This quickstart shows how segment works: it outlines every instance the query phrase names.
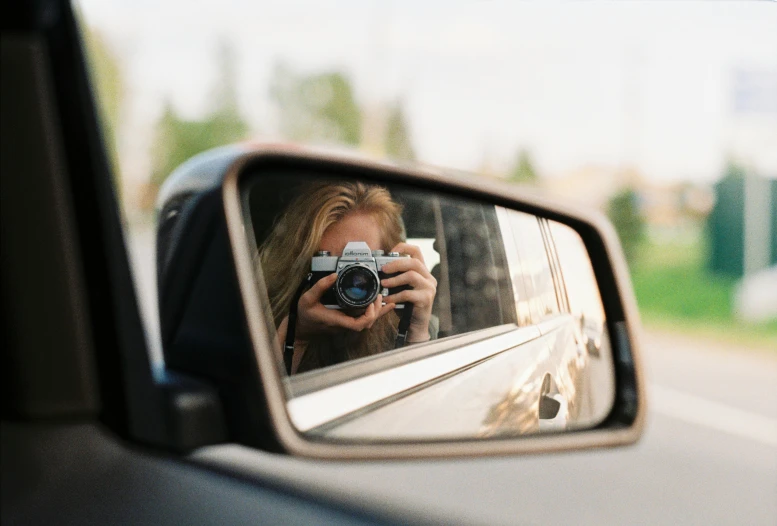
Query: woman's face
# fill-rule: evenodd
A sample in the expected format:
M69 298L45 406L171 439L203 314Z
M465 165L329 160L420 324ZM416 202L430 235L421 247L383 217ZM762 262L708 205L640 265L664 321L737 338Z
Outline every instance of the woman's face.
M380 229L377 222L374 217L368 214L355 212L347 215L341 220L329 226L325 232L321 240L319 249L328 251L334 256L341 256L344 249L347 243L353 241L362 241L367 243L371 250L382 249L381 236Z

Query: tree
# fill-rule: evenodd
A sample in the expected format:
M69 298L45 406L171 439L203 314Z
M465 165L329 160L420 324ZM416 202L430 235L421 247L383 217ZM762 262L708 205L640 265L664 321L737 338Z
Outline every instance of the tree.
M396 103L391 107L386 124L385 145L385 150L387 155L394 158L409 161L414 161L416 157L410 138L407 124L403 109L400 103Z
M162 114L156 126L156 139L152 157L152 170L151 183L158 189L174 169L193 156L211 148L235 142L245 138L249 130L248 125L240 113L237 92L237 69L233 51L225 42L219 46L217 54L219 67L214 93L215 104L210 114L200 120L186 120L181 118L169 102L165 106Z
M171 104L167 102L156 126L156 138L152 151L152 166L151 183L158 189L174 169L184 162L193 155L207 148L211 142L201 140L207 130L201 122L193 121L185 121L178 116Z
M726 164L726 166L722 180L737 181L742 181L746 176L746 171L744 167L733 159L729 159Z
M627 260L630 265L635 265L639 247L645 236L645 222L639 208L638 194L632 188L627 188L612 196L609 201L607 213L617 232Z
M217 59L220 67L215 86L213 99L215 104L210 117L205 121L210 125L212 138L219 144L224 144L243 139L249 131L248 125L241 115L239 108L237 85L238 76L236 58L234 51L226 41L222 41L217 48Z
M522 149L518 154L515 164L509 175L509 180L515 182L531 184L536 184L538 177L529 153L526 149Z
M239 116L239 109L237 89L238 68L234 50L227 41L221 40L217 47L216 56L217 54L218 73L213 91L213 99L215 102L213 109L213 113L227 114L231 114L235 116Z
M281 133L291 140L308 142L313 141L323 141L359 145L361 138L361 111L356 101L350 82L342 73L334 72L303 76L297 75L283 65L277 65L274 72L270 93L279 111Z

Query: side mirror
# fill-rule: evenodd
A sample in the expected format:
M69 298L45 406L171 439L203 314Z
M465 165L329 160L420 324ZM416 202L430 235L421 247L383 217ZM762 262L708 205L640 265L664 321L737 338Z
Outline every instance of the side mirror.
M241 443L305 456L329 458L382 458L510 454L624 445L640 437L645 413L644 383L639 362L637 312L624 260L614 231L603 217L529 195L513 187L479 179L455 179L439 173L291 149L234 146L209 152L190 160L172 175L161 192L157 246L161 328L166 367L210 382L220 394L231 438Z

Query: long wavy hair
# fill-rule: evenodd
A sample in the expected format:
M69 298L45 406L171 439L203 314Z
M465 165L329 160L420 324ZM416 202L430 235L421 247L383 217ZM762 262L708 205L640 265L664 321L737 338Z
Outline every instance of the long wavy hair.
M310 271L311 259L320 248L320 242L327 228L353 213L365 213L375 219L380 228L382 246L369 248L388 251L406 238L400 208L385 188L358 182L317 182L305 186L276 221L268 237L259 248L259 259L268 291L274 324L277 329L288 313L290 305L297 288ZM359 332L345 330L341 333L323 335L308 341L297 372L302 372L381 352L391 348L395 339L398 316L390 312L377 321L371 329Z

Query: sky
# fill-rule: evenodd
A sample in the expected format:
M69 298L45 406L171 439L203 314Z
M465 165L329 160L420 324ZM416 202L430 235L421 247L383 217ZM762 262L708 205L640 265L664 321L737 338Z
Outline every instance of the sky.
M773 2L477 2L301 2L204 1L79 0L85 22L99 30L120 59L127 91L118 137L124 172L133 177L146 178L153 125L167 99L185 116L197 119L213 106L217 43L224 40L232 44L238 57L240 105L257 137L274 137L278 122L268 95L270 72L280 62L302 73L342 71L351 79L363 108L397 100L404 104L414 145L421 162L473 171L487 164L504 172L522 148L529 150L541 174L554 177L585 166L636 166L647 178L659 181L711 181L718 178L727 159L732 157L769 177L777 177L777 5Z

